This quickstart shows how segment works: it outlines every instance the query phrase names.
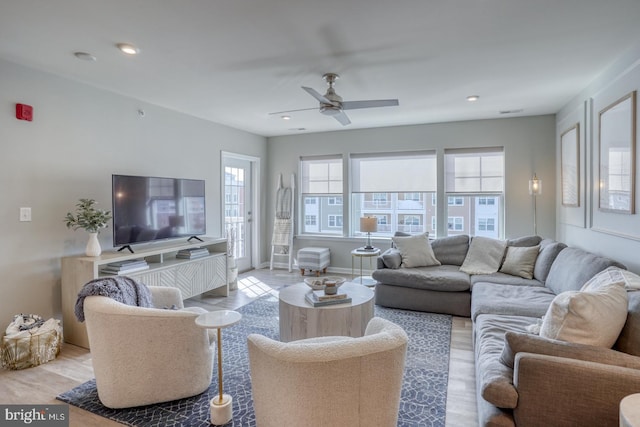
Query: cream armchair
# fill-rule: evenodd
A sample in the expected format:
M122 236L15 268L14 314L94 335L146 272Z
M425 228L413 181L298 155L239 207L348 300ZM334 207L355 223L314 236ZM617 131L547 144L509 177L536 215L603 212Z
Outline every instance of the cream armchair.
M258 427L310 426L351 427L359 426L396 427L408 338L402 328L382 318L373 318L367 326L365 336L359 338L341 337L323 337L283 343L255 334L248 335L248 344L255 415Z
M139 406L184 398L201 393L209 387L212 377L213 350L207 331L195 325L196 312L155 308L144 308L125 305L107 297L99 296L90 296L85 299L84 310L93 366L100 400L107 407L118 408ZM150 287L155 307L170 307L175 304L179 308L184 308L179 288Z

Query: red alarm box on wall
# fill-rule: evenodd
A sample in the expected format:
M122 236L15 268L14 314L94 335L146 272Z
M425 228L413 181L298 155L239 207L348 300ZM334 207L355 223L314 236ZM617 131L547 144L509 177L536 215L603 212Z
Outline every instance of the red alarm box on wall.
M29 105L23 104L18 103L17 105L16 103L16 118L20 120L32 121L33 119L33 107Z

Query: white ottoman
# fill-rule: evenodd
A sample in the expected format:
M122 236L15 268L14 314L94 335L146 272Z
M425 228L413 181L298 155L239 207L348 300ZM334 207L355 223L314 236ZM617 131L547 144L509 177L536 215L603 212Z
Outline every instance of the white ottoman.
M314 271L316 272L316 276L320 276L320 271L326 274L326 269L330 263L330 252L329 248L313 247L306 247L308 248L303 248L298 251L297 258L298 267L303 275L305 274L305 270Z

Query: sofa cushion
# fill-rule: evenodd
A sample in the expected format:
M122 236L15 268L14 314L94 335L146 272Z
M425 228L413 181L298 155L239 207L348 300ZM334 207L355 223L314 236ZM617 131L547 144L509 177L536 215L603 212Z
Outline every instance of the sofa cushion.
M533 323L536 319L532 317L495 315L483 314L476 319L475 326L475 356L476 376L478 391L485 400L500 408L515 408L518 400L518 394L513 384L513 369L503 364L500 359L504 345L504 336L507 331L524 332L527 325Z
M469 274L490 274L498 271L502 262L507 244L505 240L499 240L480 236L476 236L472 238L467 255L460 269L462 271Z
M453 236L438 238L431 242L431 245L435 256L442 264L459 266L463 263L469 248L469 235L456 235L458 236Z
M551 267L557 256L567 245L551 239L545 239L540 242L540 251L537 257L533 273L533 277L543 283L545 283Z
M535 279L527 279L500 272L484 275L471 275L471 287L472 291L476 283L486 282L490 283L499 284L511 285L526 286L532 286L543 287L544 285L543 283Z
M507 248L506 256L500 269L501 272L528 279L532 279L534 266L541 246L537 245L536 246L524 247L518 247L512 246Z
M402 258L402 262L401 267L408 268L433 266L440 265L440 261L436 259L428 239L428 232L419 235L411 236L396 236L392 237L392 240L401 254Z
M468 291L470 288L470 282L469 277L466 273L460 272L458 266L446 265L441 266L423 267L412 268L408 269L402 268L396 270L388 269L380 269L376 270L372 273L372 277L379 282L385 284L412 288L454 292L463 291Z
M378 257L382 260L383 264L382 266L378 266L378 268L385 268L396 269L400 268L402 261L402 257L401 253L398 249L394 248L389 248Z
M540 244L542 240L541 236L534 235L529 236L525 236L513 239L507 240L507 246L512 247L510 246L517 247L527 247L536 246Z
M640 291L632 291L627 292L628 300L628 309L626 322L614 347L616 349L623 352L637 356L640 356Z
M625 367L636 369L640 369L640 358L621 352L599 347L550 339L531 334L512 332L506 332L504 347L500 360L507 366L513 368L515 361L515 355L520 352L548 355L550 356L561 357Z
M581 291L569 291L561 293L555 297L543 318L540 333L541 337L610 348L614 345L626 321L628 305L627 293L624 286L625 282L620 271L609 269L597 274L585 284Z
M557 256L551 267L545 282L545 285L557 294L567 291L576 291L581 289L587 281L600 272L611 266L617 266L624 269L624 265L605 257L596 255L577 248L567 247L560 252Z
M552 291L542 286L527 286L509 285L480 282L473 285L471 309L471 316L474 321L481 314L512 315L518 315L534 317L540 317L545 314L555 295Z

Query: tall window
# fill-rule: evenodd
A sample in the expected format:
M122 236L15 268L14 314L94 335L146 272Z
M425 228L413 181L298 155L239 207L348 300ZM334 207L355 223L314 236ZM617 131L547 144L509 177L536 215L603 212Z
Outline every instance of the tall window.
M449 220L448 225L448 235L460 234L461 229L470 234L497 238L502 237L504 226L503 216L504 192L504 155L502 147L489 148L445 150L445 192L449 202L447 208ZM455 218L460 218L464 220L458 225ZM464 230L464 224L469 224L469 230Z
M332 156L302 157L300 163L302 209L301 216L305 218L302 233L315 233L342 234L342 218L343 208L342 204L343 186L343 161L341 155ZM321 221L306 221L311 216Z
M390 236L396 231L404 231L414 233L429 231L428 227L436 216L436 209L433 203L428 203L436 189L436 158L434 151L364 154L355 154L350 157L351 199L351 210L350 221L352 234L359 235L359 217L367 215L379 217L377 236ZM385 218L384 225L379 219Z

